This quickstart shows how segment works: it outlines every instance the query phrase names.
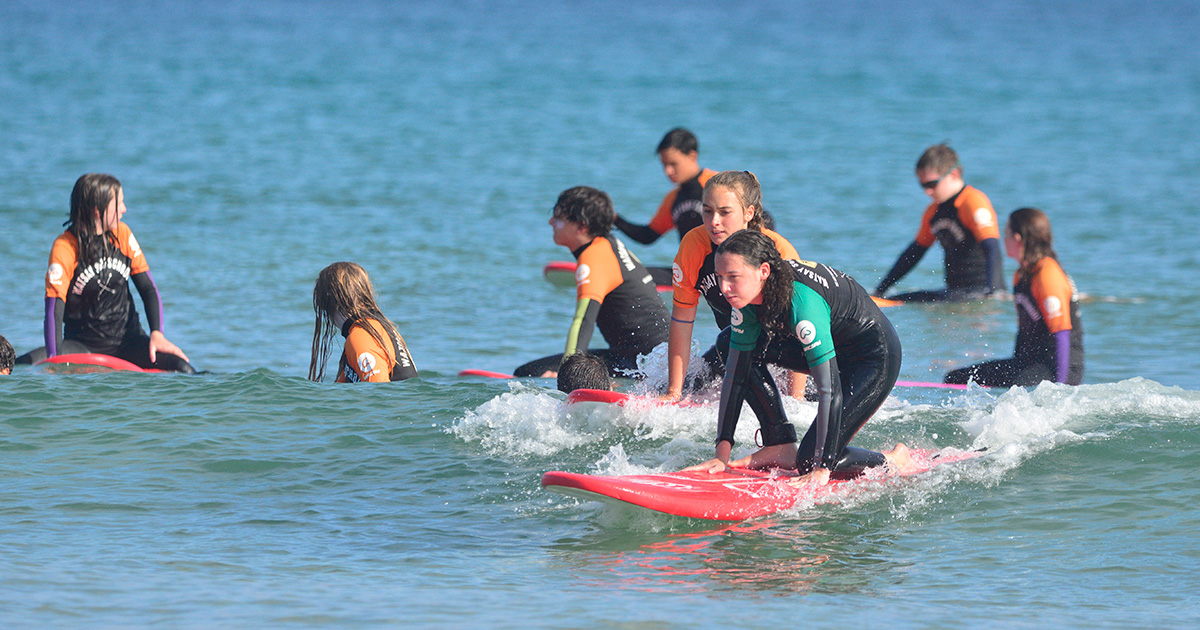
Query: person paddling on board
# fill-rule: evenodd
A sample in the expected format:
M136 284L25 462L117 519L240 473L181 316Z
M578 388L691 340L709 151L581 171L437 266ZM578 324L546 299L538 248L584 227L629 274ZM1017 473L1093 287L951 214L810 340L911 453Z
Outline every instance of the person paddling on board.
M313 290L313 306L316 316L308 378L313 381L322 382L334 339L340 335L346 339L339 361L336 382L386 382L406 380L418 376L415 364L404 340L393 325L382 313L376 302L373 289L366 271L358 264L351 262L337 262L326 267L319 274Z
M721 471L729 467L795 467L806 479L822 484L832 478L853 478L868 468L891 463L902 470L911 464L903 444L886 454L848 446L850 440L883 403L897 379L901 363L901 344L895 329L869 295L853 278L826 265L806 261L784 262L770 237L747 229L727 237L716 250L716 270L722 295L731 306L731 339L718 413L718 434L714 459L686 470ZM817 415L797 448L795 429L786 416L778 390L766 367L766 357L795 371L810 374L818 393ZM735 429L744 401L751 402L760 424L763 448L743 459L730 463Z
M925 211L916 238L900 256L891 269L875 288L873 295L883 297L887 290L911 271L935 242L940 242L944 251L945 289L910 292L886 297L893 300L909 302L961 301L978 300L1003 293L1002 270L997 216L989 199L979 190L964 183L962 176L962 166L956 153L948 145L940 144L926 150L916 164L916 174L918 181L932 201Z
M73 187L66 230L53 242L45 282L44 347L31 351L17 360L21 363L32 363L61 354L90 353L115 356L145 369L195 373L185 353L166 338L162 330L162 302L140 245L130 229L121 219L127 211L121 183L112 175L92 173L81 176ZM148 336L141 326L130 288L130 280L141 296L150 332Z
M1083 332L1080 316L1078 293L1073 282L1060 265L1052 245L1053 239L1049 219L1042 211L1034 208L1021 208L1011 213L1005 231L1004 242L1007 255L1018 261L1020 266L1014 277L1013 299L1019 324L1013 358L990 361L951 371L945 378L945 383L964 384L972 381L987 387L1031 386L1046 381L1078 385L1082 380L1084 365Z
M703 196L703 225L692 230L683 238L673 265L673 304L668 351L668 384L664 399L675 400L682 396L690 360L692 333L699 300L703 296L722 331L718 336L717 343L705 353L704 360L715 376L723 373L725 363L721 354L728 345L731 307L720 291L715 270L715 249L733 233L745 229L761 232L774 243L782 257L789 260L799 260L797 250L784 238L764 225L761 187L756 177L748 171L724 171L710 179ZM802 374L792 374L788 392L799 399L804 396L805 378Z
M667 312L648 271L624 243L611 234L615 215L610 197L601 190L580 185L560 193L550 219L554 242L568 249L578 261L576 272L577 303L563 353L541 358L517 367L514 376L554 377L564 358L582 350L598 355L605 361L612 377L629 376L637 369L637 357L648 353L667 340ZM598 328L610 347L606 349L588 349L594 328Z

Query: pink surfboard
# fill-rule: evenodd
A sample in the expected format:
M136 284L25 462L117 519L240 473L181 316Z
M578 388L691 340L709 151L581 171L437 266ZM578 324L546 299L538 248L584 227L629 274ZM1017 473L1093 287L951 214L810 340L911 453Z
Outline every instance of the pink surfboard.
M933 451L912 449L911 453L917 468L905 473L893 473L882 476L866 476L851 480L833 480L824 486L795 486L788 482L794 478L794 473L779 470L767 471L744 469L731 469L721 473L683 472L621 476L602 476L556 471L546 472L541 479L542 487L555 492L586 499L618 502L672 515L711 520L740 520L767 515L790 508L803 498L819 503L833 496L847 484L876 484L891 478L921 474L937 466L982 456L980 451Z
M155 373L161 372L161 370L151 369L144 369L128 361L109 355L89 353L77 353L75 354L62 354L39 361L36 365L44 365L60 367L63 369L55 371L67 371L79 373L111 371L127 371L132 372Z
M910 387L933 388L964 390L968 389L968 385L958 384L937 383L931 382L905 381L896 381L895 385L901 387Z

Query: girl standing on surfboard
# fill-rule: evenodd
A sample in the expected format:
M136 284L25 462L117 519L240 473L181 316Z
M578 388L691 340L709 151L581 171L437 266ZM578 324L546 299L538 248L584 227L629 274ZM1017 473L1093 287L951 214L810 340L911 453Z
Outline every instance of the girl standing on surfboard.
M715 250L730 235L745 229L761 233L771 241L784 259L798 260L799 256L795 248L784 238L763 225L761 186L755 176L747 171L723 171L709 179L703 194L703 225L688 232L682 240L673 265L674 288L668 347L668 390L663 398L674 401L682 396L690 355L693 326L701 295L711 308L719 328L723 330L716 344L705 353L704 359L713 371L719 374L724 365L720 353L728 343L731 307L720 291L715 270ZM792 396L803 397L805 382L803 375L793 375L790 386Z
M901 344L894 328L866 292L852 277L825 265L800 260L796 266L784 261L771 238L751 229L731 234L717 249L715 267L723 297L731 304L731 340L720 401L715 459L689 469L719 472L729 466L735 426L748 395L760 423L764 448L732 466L793 467L822 483L830 478L849 478L889 460L888 455L846 445L883 403L897 379L901 363ZM762 357L771 356L773 362L810 375L819 394L817 416L797 448L795 429L788 421L777 389Z
M319 273L313 292L313 302L316 318L308 378L316 382L323 381L325 366L332 349L332 342L339 335L346 339L339 363L336 382L386 382L404 380L418 375L410 353L403 339L394 326L382 313L376 302L368 275L362 267L352 262L337 262L328 266Z
M78 179L71 194L70 212L65 231L53 242L45 282L46 289L44 331L45 346L22 356L17 362L33 363L62 354L89 353L116 356L142 368L190 373L195 371L182 351L165 337L162 331L162 303L144 255L130 229L121 219L127 210L121 184L115 177L105 174L85 174ZM141 297L150 331L149 335L142 329L129 285L131 280Z
M1045 380L1076 385L1081 382L1084 368L1083 332L1080 317L1078 294L1073 283L1059 264L1052 243L1053 239L1049 219L1043 212L1034 208L1021 208L1011 213L1005 230L1004 243L1007 255L1018 261L1020 267L1014 276L1013 299L1018 315L1018 331L1013 358L990 361L951 371L945 378L945 383L964 384L972 381L987 387L1033 386Z

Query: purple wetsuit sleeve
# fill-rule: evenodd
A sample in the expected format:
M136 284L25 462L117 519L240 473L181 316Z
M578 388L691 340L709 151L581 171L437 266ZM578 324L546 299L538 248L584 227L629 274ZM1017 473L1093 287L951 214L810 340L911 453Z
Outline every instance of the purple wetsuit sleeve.
M47 358L57 356L57 351L58 339L61 338L62 307L58 306L65 304L61 299L53 297L46 297L45 302L44 337L46 354Z
M1054 334L1056 342L1056 382L1061 383L1067 383L1068 379L1070 363L1070 338L1071 330L1062 330Z

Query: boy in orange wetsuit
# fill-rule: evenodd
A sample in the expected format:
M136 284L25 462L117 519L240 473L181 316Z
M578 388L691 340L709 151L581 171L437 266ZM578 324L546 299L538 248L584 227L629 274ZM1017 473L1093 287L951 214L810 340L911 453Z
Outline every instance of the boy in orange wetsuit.
M944 250L945 289L917 291L887 297L900 301L923 302L977 300L1003 290L1002 267L997 216L989 199L981 191L965 184L962 178L962 168L956 153L944 143L928 148L916 163L916 174L919 182L932 201L925 211L916 237L877 286L873 295L883 297L886 291L914 268L933 244L939 241Z
M615 227L640 244L651 244L672 228L676 228L681 239L686 233L702 224L702 197L704 185L717 172L700 167L698 160L698 140L688 129L676 128L668 132L660 142L656 150L662 164L665 175L676 187L665 196L656 213L648 225L633 224L618 215L615 218Z
M559 197L550 220L554 242L569 249L578 261L576 273L577 299L576 308L563 353L541 358L518 367L513 374L517 376L555 376L564 357L583 350L599 356L607 363L611 376L629 376L637 367L637 357L648 353L668 338L667 311L646 268L611 232L615 216L611 199L606 193L590 187L581 186L565 190ZM588 349L592 334L597 327L610 346L606 349Z

